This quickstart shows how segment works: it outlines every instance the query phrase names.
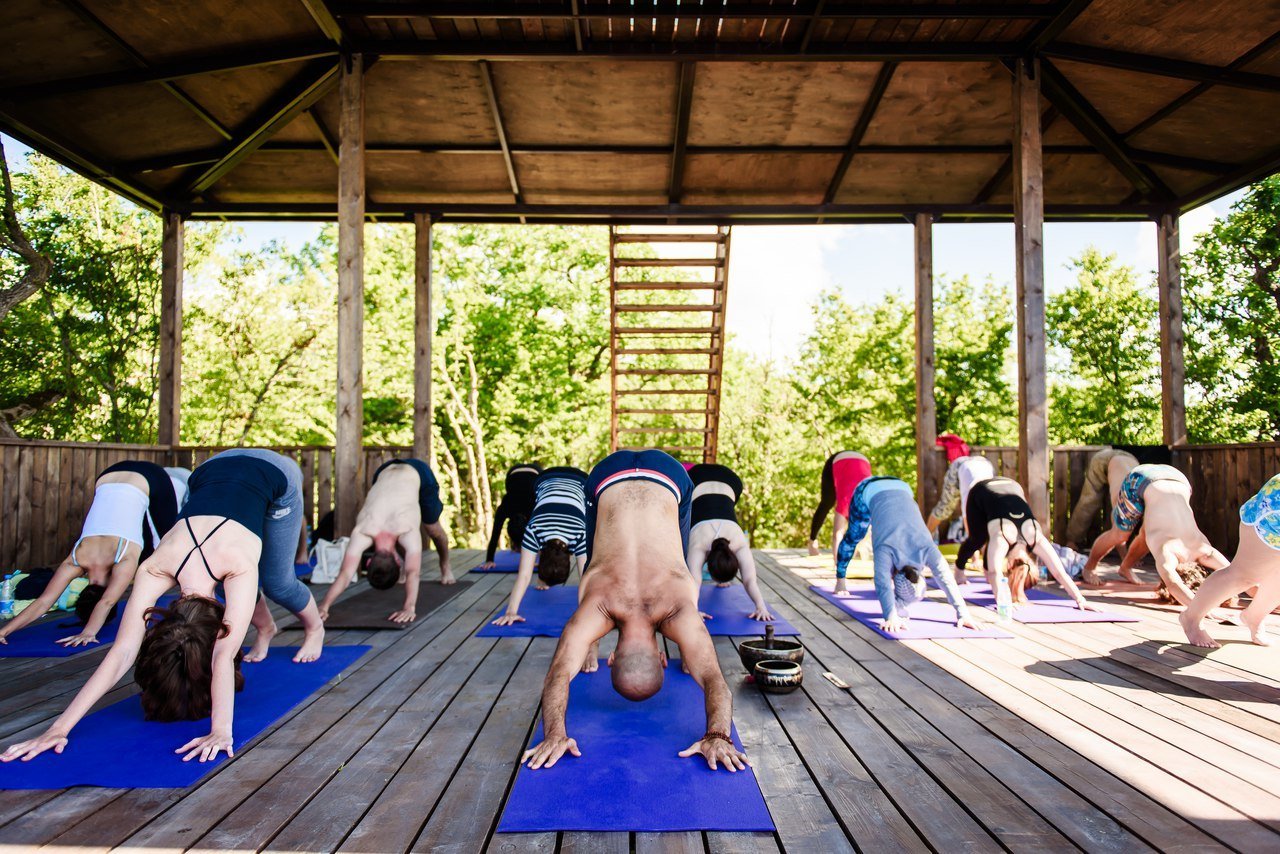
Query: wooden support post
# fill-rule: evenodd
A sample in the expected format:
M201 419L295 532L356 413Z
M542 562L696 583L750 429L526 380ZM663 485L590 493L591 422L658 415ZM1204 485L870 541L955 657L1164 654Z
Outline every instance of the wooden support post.
M917 494L922 512L927 513L936 500L937 480L934 464L937 430L936 421L933 270L932 215L921 213L914 217L915 257L915 322L916 376Z
M432 340L434 328L432 309L432 222L429 214L418 213L414 215L415 239L415 323L413 447L414 457L431 463L431 434L434 417L432 397Z
M338 211L338 306L337 401L335 450L336 464L336 536L346 536L354 526L363 479L362 420L363 240L365 203L363 56L359 53L343 57L340 85L340 121Z
M1014 139L1013 174L1016 255L1019 419L1019 479L1026 490L1028 502L1036 517L1047 526L1049 519L1049 456L1047 428L1045 309L1043 249L1044 203L1040 103L1040 72L1038 60L1024 59L1017 62L1013 86Z
M184 252L184 222L180 214L166 210L162 212L161 314L159 336L158 444L175 446L180 440L181 383Z
M1168 211L1157 218L1159 312L1160 324L1163 433L1164 444L1172 446L1187 443L1184 383L1185 379L1183 319L1180 256L1179 219L1177 211Z

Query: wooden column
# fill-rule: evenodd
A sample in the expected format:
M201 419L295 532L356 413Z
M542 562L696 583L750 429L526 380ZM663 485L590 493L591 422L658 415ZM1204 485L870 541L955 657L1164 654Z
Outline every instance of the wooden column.
M434 419L432 396L432 340L434 328L432 309L432 225L430 214L414 214L415 238L415 325L413 451L416 458L431 462L431 432Z
M1045 310L1043 245L1044 205L1040 103L1039 61L1034 59L1018 61L1013 86L1014 138L1013 165L1013 183L1016 253L1019 428L1019 478L1026 490L1029 504L1038 519L1047 526L1049 519L1049 457L1047 429Z
M936 499L937 479L934 465L937 430L936 422L934 321L932 214L917 214L914 219L915 273L916 414L917 448L916 461L918 483L917 496L923 513L928 513Z
M180 214L167 210L162 212L161 312L159 337L158 444L175 446L180 440L180 426L183 298L184 252L184 221Z
M1185 444L1187 440L1184 387L1185 381L1182 291L1180 255L1179 220L1175 210L1160 215L1157 220L1159 312L1160 322L1163 434L1165 445Z
M365 208L363 58L360 53L344 57L339 90L340 98L339 184L338 189L338 306L337 399L335 457L336 515L336 535L346 536L353 527L363 480L362 417L363 239Z

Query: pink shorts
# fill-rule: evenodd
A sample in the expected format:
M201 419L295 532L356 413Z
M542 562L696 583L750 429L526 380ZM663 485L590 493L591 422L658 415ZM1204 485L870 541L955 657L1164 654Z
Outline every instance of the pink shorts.
M856 488L861 482L872 474L870 464L865 458L858 456L837 460L833 465L832 471L836 494L835 512L848 518L851 501Z

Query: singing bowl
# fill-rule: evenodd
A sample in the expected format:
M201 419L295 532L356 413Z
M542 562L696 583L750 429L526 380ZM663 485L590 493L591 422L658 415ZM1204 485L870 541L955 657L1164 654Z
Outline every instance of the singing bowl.
M798 664L802 663L804 656L804 648L798 641L774 638L770 646L766 646L769 642L764 639L744 641L738 645L738 654L745 669L749 672L754 672L754 668L759 662L769 660L779 660L792 662Z
M803 669L797 662L782 660L765 660L757 663L754 668L753 674L757 685L766 693L785 694L792 692L801 686L803 679Z

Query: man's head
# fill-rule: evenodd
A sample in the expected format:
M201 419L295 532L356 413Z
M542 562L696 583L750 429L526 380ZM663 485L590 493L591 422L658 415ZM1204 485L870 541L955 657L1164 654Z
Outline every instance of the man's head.
M737 575L740 568L738 558L732 550L728 539L722 537L714 540L707 554L706 561L708 573L715 582L724 584L732 581Z
M1176 571L1184 584L1193 592L1197 591L1207 576L1209 572L1196 561L1187 561L1177 564ZM1157 597L1159 601L1170 604L1180 604L1169 589L1167 585L1162 579L1157 590Z
M642 701L656 694L662 687L664 678L663 661L651 628L646 632L639 632L634 635L619 631L619 640L612 660L611 675L613 686L620 695L632 701Z
M367 549L362 556L361 565L371 587L382 590L391 588L399 581L404 555L404 549L397 543L394 550L379 550L374 547Z
M83 626L88 624L94 610L97 606L105 592L105 586L98 584L89 584L82 589L77 599L75 607L76 620ZM117 618L120 604L116 603L111 609L104 625L111 623Z
M567 544L561 540L553 538L547 541L539 552L538 565L537 569L539 578L550 587L566 583L571 571L571 559L572 555Z

